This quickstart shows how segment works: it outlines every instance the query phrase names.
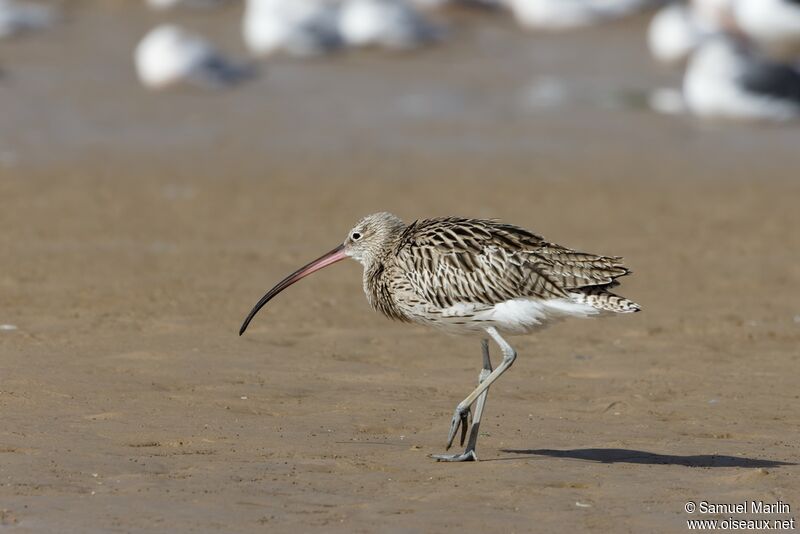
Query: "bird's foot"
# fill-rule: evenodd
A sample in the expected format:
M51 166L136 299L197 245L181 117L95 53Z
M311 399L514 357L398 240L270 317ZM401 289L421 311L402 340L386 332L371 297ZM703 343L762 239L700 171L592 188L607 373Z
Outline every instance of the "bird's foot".
M446 446L446 450L449 450L452 445L455 436L459 428L461 428L460 445L463 445L465 440L471 414L470 406L463 408L459 405L456 409L453 416Z
M478 459L474 449L470 449L460 454L436 454L430 456L440 462L459 462L478 461Z

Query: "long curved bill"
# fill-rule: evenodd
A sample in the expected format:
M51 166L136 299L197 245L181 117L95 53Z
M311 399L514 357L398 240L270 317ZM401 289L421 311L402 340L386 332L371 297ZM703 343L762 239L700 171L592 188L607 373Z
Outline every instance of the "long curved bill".
M244 333L252 319L265 304L282 291L299 280L323 268L346 258L347 256L344 251L344 245L339 245L328 253L302 267L285 278L265 294L252 309L244 321L239 332L240 337Z

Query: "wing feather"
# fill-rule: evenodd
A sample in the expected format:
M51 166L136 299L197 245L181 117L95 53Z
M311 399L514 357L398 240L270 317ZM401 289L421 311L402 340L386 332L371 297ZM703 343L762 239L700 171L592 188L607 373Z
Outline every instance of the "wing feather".
M491 220L470 219L449 217L416 221L406 228L395 249L396 260L406 274L408 283L418 296L442 308L466 302L490 305L517 298L558 298L580 288L611 287L616 284L615 279L630 273L619 257L597 255L576 251L546 241L540 236L521 228Z

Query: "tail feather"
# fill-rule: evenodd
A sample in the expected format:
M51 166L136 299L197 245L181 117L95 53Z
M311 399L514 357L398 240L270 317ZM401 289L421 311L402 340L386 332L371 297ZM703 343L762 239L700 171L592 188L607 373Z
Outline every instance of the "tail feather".
M640 305L633 301L624 297L612 293L603 288L586 288L579 292L573 293L572 297L575 302L587 304L599 310L620 313L633 313L641 310Z

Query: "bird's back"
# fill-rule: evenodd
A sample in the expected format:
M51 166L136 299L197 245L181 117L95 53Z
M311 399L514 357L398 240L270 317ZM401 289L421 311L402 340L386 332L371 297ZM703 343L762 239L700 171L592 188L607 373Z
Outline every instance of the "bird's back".
M516 332L528 331L558 316L587 316L603 311L623 313L640 310L636 303L608 291L618 283L616 279L630 273L620 258L579 252L544 240L541 236L521 228L492 220L447 217L416 221L405 228L384 258L380 275L372 286L379 292L369 299L392 299L394 308L404 319L460 329L482 329L490 325Z

